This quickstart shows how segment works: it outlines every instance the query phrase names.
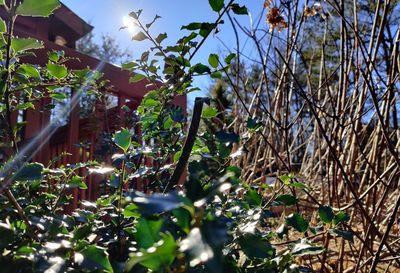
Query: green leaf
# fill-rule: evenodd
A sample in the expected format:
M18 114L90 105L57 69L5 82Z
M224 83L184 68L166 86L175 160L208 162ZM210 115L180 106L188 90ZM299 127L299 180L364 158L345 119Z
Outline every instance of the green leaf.
M176 152L173 158L174 162L174 163L179 161L180 158L182 154L182 151L177 151L179 152Z
M334 214L332 208L328 206L321 206L319 209L319 214L320 218L324 223L329 224L331 223L334 217Z
M285 205L288 206L292 206L298 203L298 199L294 196L292 195L284 194L276 197L274 201Z
M19 257L20 255L23 256L34 255L36 251L36 249L32 247L26 246L27 245L23 246L22 246L16 250L16 253Z
M235 133L228 132L222 131L220 131L215 134L215 135L218 140L223 143L238 143L240 139L240 137Z
M137 231L135 235L135 238L139 247L142 248L146 249L152 246L155 242L159 241L161 237L160 236L161 227L163 226L163 220L149 220L145 218L140 218L137 223L136 226Z
M157 15L156 14L154 18L150 23L146 24L146 28L149 29L157 20L161 18L161 16Z
M61 56L60 51L51 51L53 52L49 52L48 55L48 59L54 62L58 62Z
M303 233L307 231L309 226L309 223L303 217L303 216L297 213L292 213L294 214L289 215L286 220L286 224L292 227L298 231Z
M262 197L257 193L258 192L252 189L251 189L249 190L248 190L245 196L246 199L249 204L255 206L261 206L262 202Z
M144 39L148 39L148 37L142 32L140 32L136 34L132 37L132 40L141 41L146 40Z
M134 62L126 62L128 63L123 63L122 66L122 68L128 70L133 69L138 66L138 63Z
M304 239L297 243L293 246L293 247L291 251L294 256L316 255L318 255L324 252L324 247L312 245L309 243Z
M47 17L52 14L55 9L57 9L61 5L59 0L24 0L17 8L16 13L19 15L37 17Z
M258 236L254 234L245 234L247 235L243 236L238 239L238 243L243 251L246 255L248 257L252 259L257 258L261 258L261 259L274 257L276 251L269 242Z
M207 107L203 109L202 113L202 117L206 119L214 118L218 113L218 110L215 108L209 107Z
M44 167L42 164L38 163L30 163L21 168L14 176L15 181L27 181L38 180L42 179L42 174Z
M205 22L203 23L195 22L181 27L181 29L186 29L191 31L196 30L200 30L199 33L202 37L205 37L217 26L213 23L209 23Z
M170 117L169 117L164 121L163 125L164 129L167 129L168 130L172 128L174 122L172 118Z
M347 231L338 229L333 228L335 229L329 229L329 233L332 235L341 237L346 240L353 242L353 239L354 235L351 231Z
M68 185L69 188L73 188L86 189L88 188L82 177L78 176L73 176L75 177L72 177Z
M225 62L228 64L231 64L232 60L236 57L236 54L232 53L230 54L225 58Z
M142 62L146 62L148 61L150 52L148 51L144 51L141 56L140 61Z
M0 0L0 5L4 5L5 4L5 0Z
M113 172L110 176L110 187L118 189L119 188L121 184L121 180L120 176L114 173ZM121 163L123 159L124 161L125 159L125 155L122 160L120 161Z
M224 0L209 0L209 3L211 7L215 12L219 12L224 6Z
M208 61L210 65L214 68L217 68L219 64L219 56L216 54L210 54L209 57Z
M305 183L299 182L293 182L288 184L289 187L298 188L305 190L309 189L308 188L307 185L303 184Z
M149 98L145 98L142 102L142 104L143 106L148 108L155 107L161 105L161 102L158 100L153 99Z
M172 212L176 219L176 225L179 226L187 235L190 231L190 227L191 217L189 211L183 208L179 208L172 211Z
M231 8L234 13L240 15L246 15L248 14L248 10L246 6L241 6L235 3L231 5Z
M220 266L222 251L229 238L227 221L221 218L210 221L203 221L202 224L201 229L196 227L191 230L189 234L180 244L180 250L188 255L186 257L192 267L193 267L200 263L205 264L206 270L203 272L222 272L222 268Z
M247 123L247 128L254 131L258 130L262 125L263 124L256 119L248 118Z
M63 65L56 64L50 63L47 64L47 69L50 75L54 77L54 78L61 79L65 78L68 74L68 72L67 68Z
M138 218L140 217L140 214L138 212L138 207L134 204L130 204L126 206L123 211L123 214L125 218L129 218L133 217Z
M11 41L11 47L14 51L15 52L22 52L28 50L34 49L38 49L43 48L43 43L37 40L38 39L28 38L16 38Z
M293 174L288 174L290 175L283 175L278 178L286 185L290 185L291 184L291 180L294 178Z
M142 12L142 9L140 9L136 12L132 12L128 15L131 17L136 20L139 18Z
M333 219L333 224L336 225L340 224L341 223L346 222L350 220L350 218L348 214L342 211L338 211L340 212L336 213Z
M16 107L17 110L24 110L29 108L31 109L35 109L35 107L33 103L31 102L25 102L27 103L18 104Z
M139 73L136 74L132 77L130 77L129 82L132 83L138 82L146 78L145 77L145 76L141 74L137 74Z
M191 31L200 29L202 24L203 23L196 22L192 22L194 23L191 23L187 25L181 27L181 30L186 29Z
M15 234L14 233L13 229L7 224L3 223L0 223L0 250L2 250L8 246L9 244L13 243Z
M78 241L84 239L90 235L93 231L93 229L92 225L88 224L85 224L75 228L72 233L73 235L73 241Z
M197 64L192 67L191 66L191 71L195 72L196 73L201 74L210 73L211 71L209 67L203 64L199 63Z
M155 40L158 44L162 44L160 43L168 37L166 33L162 33L160 34L159 34Z
M148 215L157 214L173 210L182 206L183 202L182 198L175 192L172 192L167 194L163 194L155 193L150 195L146 195L140 192L136 192L131 195L132 202L136 204L141 212Z
M216 79L221 79L222 78L222 74L218 71L211 73L211 78Z
M23 74L28 77L39 78L40 78L40 74L38 70L35 66L28 64L22 64L21 66L20 64L18 71L22 74Z
M113 140L115 144L119 147L126 153L128 149L131 144L131 134L128 129L124 129L115 133L113 137Z
M190 264L193 267L202 262L206 262L214 257L214 252L212 248L207 241L203 233L200 229L196 227L191 230L189 234L185 239L181 241L180 246L180 250L187 253Z
M133 272L132 270L135 265L140 264L145 267L149 269L153 272L161 270L160 272L165 272L161 269L173 264L172 263L175 259L177 247L175 240L171 234L167 233L162 235L161 240L157 242L148 249L135 254L131 257L127 263L125 268L125 272Z
M199 32L200 36L205 37L211 33L211 32L216 26L216 24L212 23L203 23L202 22L201 27Z
M4 20L0 18L0 33L3 33L7 31L7 29L6 24ZM0 4L1 6L1 2Z
M80 269L88 270L92 272L100 270L111 273L114 271L109 260L108 255L105 249L94 245L89 245L79 252L75 254L75 262L79 265Z
M65 94L61 93L52 93L51 95L50 93L50 97L56 100L61 101L65 100L68 97Z

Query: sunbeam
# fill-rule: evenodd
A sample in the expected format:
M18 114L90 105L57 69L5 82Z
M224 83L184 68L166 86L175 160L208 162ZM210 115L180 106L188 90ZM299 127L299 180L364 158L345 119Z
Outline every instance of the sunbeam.
M125 28L132 34L133 34L138 31L138 27L133 18L132 18L128 16L123 16L122 21L124 29Z
M41 130L41 132L36 136L26 145L12 158L6 162L0 171L0 181L2 181L0 188L0 192L9 187L12 182L14 178L21 170L40 150L50 139L57 129L50 121L49 124ZM74 94L71 99L71 104L67 106L67 111L65 112L69 115L79 102L82 94L87 86L88 83L94 78L91 74L84 82L81 87ZM99 64L93 71L102 71L106 62L102 60ZM7 178L7 175L17 166L18 166L15 172L11 177Z

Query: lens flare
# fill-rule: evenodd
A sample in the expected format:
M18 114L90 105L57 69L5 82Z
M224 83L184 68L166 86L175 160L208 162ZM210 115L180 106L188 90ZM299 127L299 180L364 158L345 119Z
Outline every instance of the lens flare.
M128 16L123 16L122 20L123 26L123 28L125 28L132 34L136 33L138 29L137 25L134 19Z

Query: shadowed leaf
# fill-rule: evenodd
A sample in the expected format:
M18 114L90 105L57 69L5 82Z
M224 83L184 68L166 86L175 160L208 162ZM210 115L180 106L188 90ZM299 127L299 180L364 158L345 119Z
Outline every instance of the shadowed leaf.
M24 167L15 174L14 179L17 181L29 181L42 179L42 174L44 167L42 164L38 163L31 163L24 166Z
M209 3L211 7L215 12L219 12L224 6L224 0L209 0Z
M287 225L291 226L292 227L298 231L303 233L307 231L309 226L309 224L303 217L303 216L297 213L292 213L294 214L289 215L286 220Z
M182 198L178 194L174 192L166 194L161 194L157 193L150 195L146 195L138 192L131 194L132 202L136 204L141 212L145 214L157 214L173 210L182 206L183 205Z
M331 223L334 217L334 214L332 208L328 206L321 206L319 209L319 215L321 220L325 223Z
M126 153L131 143L131 134L128 129L124 129L120 131L115 133L113 137L113 140L115 144L119 147Z
M75 254L75 262L79 265L81 269L85 269L91 271L95 271L100 270L104 272L108 272L110 273L114 272L109 260L108 255L105 249L94 245L89 245L81 251Z

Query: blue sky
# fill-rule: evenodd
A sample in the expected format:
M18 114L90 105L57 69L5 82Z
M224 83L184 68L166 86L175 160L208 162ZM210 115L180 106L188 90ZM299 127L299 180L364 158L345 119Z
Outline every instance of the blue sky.
M85 20L91 23L94 27L94 33L98 37L103 33L109 34L117 39L122 48L128 48L134 58L138 56L149 47L149 43L132 41L132 33L126 30L119 30L123 23L123 17L127 15L130 11L135 11L139 9L143 9L143 13L142 18L146 21L151 21L157 13L162 17L152 28L152 33L156 35L162 32L167 32L169 37L165 43L173 42L183 35L180 26L193 22L214 22L217 17L217 13L213 12L209 6L208 0L131 0L63 0L63 3ZM193 61L193 63L200 62L207 63L209 53L228 54L228 51L217 38L213 36L207 41ZM234 51L235 40L233 31L227 18L225 18L225 25L220 28L221 32L217 34L220 39ZM263 0L239 0L238 3L242 5L246 5L250 11L254 22L261 16L263 5ZM195 85L203 90L207 91L210 81L208 77L197 77L195 83ZM247 41L245 36L241 34L241 49L251 55L253 50L251 42ZM248 16L239 16L238 19L244 26L250 27L251 18ZM195 96L200 94L193 94L188 97L191 102ZM265 20L261 23L265 25Z

